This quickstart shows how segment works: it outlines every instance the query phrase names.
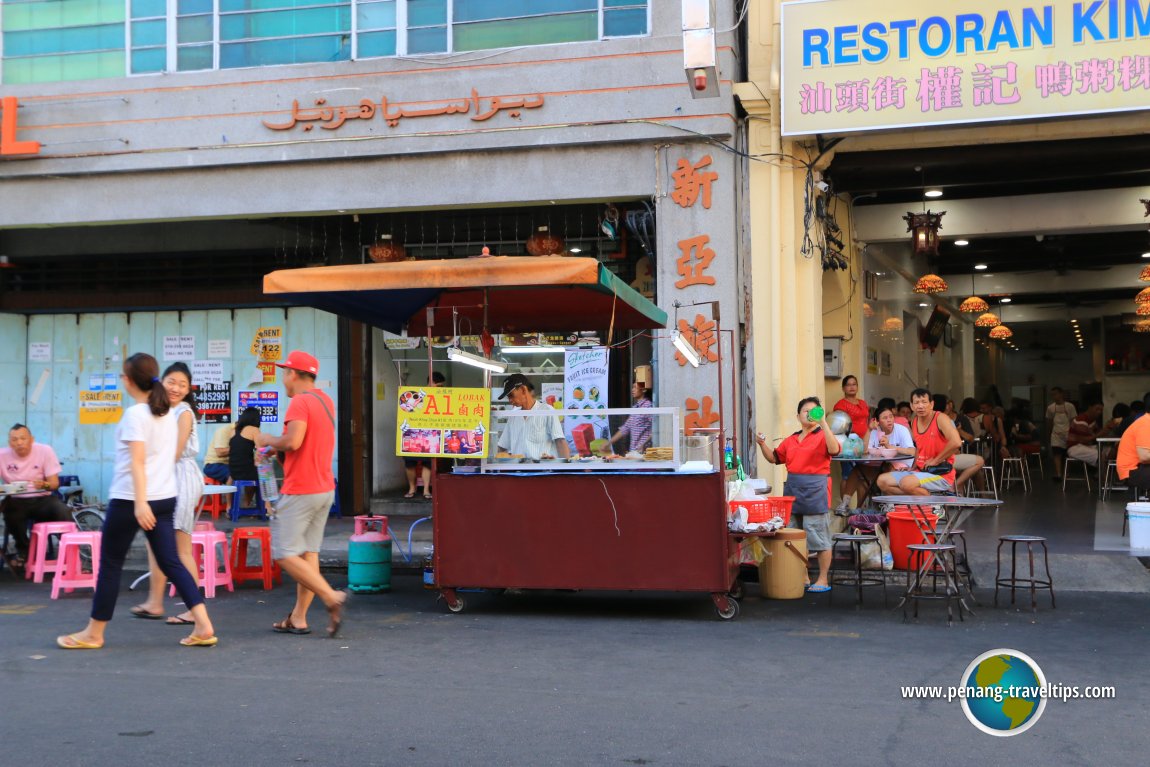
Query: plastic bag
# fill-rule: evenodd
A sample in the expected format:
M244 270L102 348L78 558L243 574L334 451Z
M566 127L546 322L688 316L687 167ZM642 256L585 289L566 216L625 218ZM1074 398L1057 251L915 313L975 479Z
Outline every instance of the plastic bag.
M861 561L861 568L868 570L877 570L882 568L882 551L879 542L866 542L859 545L859 554ZM856 534L861 534L862 531L856 528L852 531Z
M889 571L894 569L893 557L890 548L889 538L883 526L881 525L875 525L874 532L878 538L878 542L881 552L881 564L883 570Z
M856 434L852 433L846 437L842 444L841 457L846 458L861 458L865 449L862 439Z

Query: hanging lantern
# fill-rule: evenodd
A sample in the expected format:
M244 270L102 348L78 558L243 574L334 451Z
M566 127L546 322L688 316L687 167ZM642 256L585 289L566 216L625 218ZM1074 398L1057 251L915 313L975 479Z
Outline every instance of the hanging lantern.
M1144 319L1135 323L1132 330L1136 333L1150 333L1150 319Z
M1007 326L1003 324L999 324L991 329L989 336L992 339L999 340L1010 339L1013 335L1012 330Z
M940 243L938 232L941 227L941 219L945 211L934 213L928 210L922 213L908 212L903 218L908 227L907 231L912 234L912 246L914 255L938 256Z
M402 244L395 242L390 234L380 235L380 242L372 245L369 249L369 256L373 262L380 263L403 261L407 259L407 255L405 249Z
M1146 303L1142 304L1137 304L1136 315L1141 316L1150 316L1150 303Z
M1143 282L1150 282L1150 265L1146 265L1148 266L1143 267L1140 273L1139 280Z
M901 318L895 317L891 317L884 320L882 327L882 332L887 333L893 333L902 331L904 326Z
M530 236L526 242L526 248L528 253L533 256L552 256L563 255L565 246L563 239L550 233L548 226L540 226L535 234Z
M948 290L948 285L942 278L934 274L928 274L918 279L913 289L914 293L927 294L935 294L944 292Z
M1136 296L1134 301L1138 304L1143 304L1150 303L1150 286L1141 290Z
M987 312L990 309L988 303L983 299L977 296L972 295L963 301L959 308L961 312L975 314Z
M975 326L982 328L993 328L1001 324L998 316L989 312L987 312L980 315L975 321Z

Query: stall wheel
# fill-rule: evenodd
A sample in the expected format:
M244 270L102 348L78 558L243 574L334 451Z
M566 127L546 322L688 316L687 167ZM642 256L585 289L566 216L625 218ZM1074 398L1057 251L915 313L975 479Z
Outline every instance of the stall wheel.
M457 595L454 589L443 589L440 593L440 598L444 600L448 610L452 613L459 613L463 611L465 606L463 598Z
M732 620L738 616L739 612L739 603L727 594L716 593L711 595L719 618L725 621Z

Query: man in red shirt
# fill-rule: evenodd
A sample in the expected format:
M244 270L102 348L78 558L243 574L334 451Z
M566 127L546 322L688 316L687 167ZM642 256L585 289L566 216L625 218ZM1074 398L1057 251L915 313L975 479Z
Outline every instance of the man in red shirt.
M341 625L347 594L333 589L319 570L319 555L329 511L333 503L335 485L332 468L335 439L334 404L328 395L315 387L319 361L312 355L297 350L291 352L283 363L276 363L282 371L282 384L291 402L286 413L284 434L277 437L260 432L257 443L284 452L284 480L270 521L273 559L297 582L297 598L293 609L284 620L272 626L277 633L308 634L307 611L314 597L319 596L329 612L328 636L335 637Z

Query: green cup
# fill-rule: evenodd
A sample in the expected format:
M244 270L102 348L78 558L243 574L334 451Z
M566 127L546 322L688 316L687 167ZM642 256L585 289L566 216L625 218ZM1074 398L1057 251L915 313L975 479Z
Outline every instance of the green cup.
M821 421L825 414L825 410L820 406L814 406L808 413L808 420L811 422L817 422Z

